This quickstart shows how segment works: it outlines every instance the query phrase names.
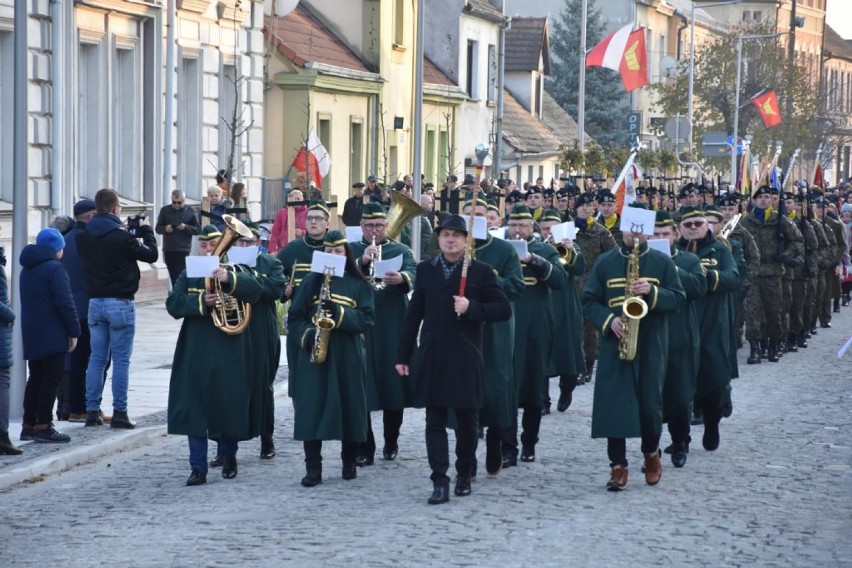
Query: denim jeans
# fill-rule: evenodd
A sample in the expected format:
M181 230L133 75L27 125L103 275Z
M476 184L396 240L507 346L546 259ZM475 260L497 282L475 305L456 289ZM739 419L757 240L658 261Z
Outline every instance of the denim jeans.
M208 440L206 437L192 436L188 436L189 450L189 461L191 468L207 474L208 468L207 458L208 450ZM220 454L223 458L230 457L236 457L238 446L238 442L232 439L222 438L219 442L219 450Z
M112 386L114 410L126 411L129 375L129 365L132 352L136 320L135 304L133 300L117 298L91 298L89 304L88 324L90 335L91 353L86 374L86 411L100 411L100 401L103 389L103 377L110 352L113 360Z

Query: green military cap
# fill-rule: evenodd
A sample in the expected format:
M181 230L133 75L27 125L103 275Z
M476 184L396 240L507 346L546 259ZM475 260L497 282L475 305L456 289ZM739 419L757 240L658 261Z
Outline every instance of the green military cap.
M715 217L719 221L723 221L724 217L719 206L712 204L707 204L704 209L705 216L711 216Z
M659 210L656 211L655 226L658 227L675 226L675 222L669 212L665 211Z
M487 207L489 211L493 210L499 212L499 208L496 203L492 200L488 200L487 203L488 203Z
M551 221L562 222L562 218L558 210L552 209L548 209L544 211L539 219L539 223L547 221Z
M347 241L345 236L341 231L337 230L329 230L326 234L323 242L324 246L330 247L334 247L347 244Z
M476 196L475 202L476 200L475 206L480 206L488 208L488 203L484 197L484 194L481 193ZM471 198L465 201L463 207L473 206L474 199Z
M687 206L679 208L678 215L681 221L687 220L687 219L695 217L704 217L705 215L704 211L700 207Z
M386 219L387 216L385 210L381 204L376 202L371 202L364 205L362 211L362 219Z
M223 237L222 234L213 224L208 224L203 227L199 235L198 240L201 241L207 241Z
M311 203L308 208L308 211L318 211L323 212L327 219L328 219L330 215L328 208L325 202L321 200L318 200Z
M255 238L258 238L260 234L260 229L258 224L254 222L249 221L243 222L246 226L251 232Z
M512 211L509 218L511 220L525 220L527 219L532 220L533 218L530 210L528 206L522 205L516 205Z

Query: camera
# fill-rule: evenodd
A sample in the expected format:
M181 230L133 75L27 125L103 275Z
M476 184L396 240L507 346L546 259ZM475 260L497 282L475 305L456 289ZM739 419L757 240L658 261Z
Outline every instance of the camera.
M128 231L132 234L136 235L137 232L140 226L140 221L145 219L145 215L136 215L127 218L127 225Z

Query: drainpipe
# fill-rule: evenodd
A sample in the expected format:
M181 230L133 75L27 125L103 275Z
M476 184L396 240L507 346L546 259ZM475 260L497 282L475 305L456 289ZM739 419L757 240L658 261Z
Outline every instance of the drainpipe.
M63 205L62 201L71 202L64 194L65 130L65 66L63 0L53 0L51 4L52 60L52 128L51 179L50 202L51 209L54 216L70 210L67 203Z

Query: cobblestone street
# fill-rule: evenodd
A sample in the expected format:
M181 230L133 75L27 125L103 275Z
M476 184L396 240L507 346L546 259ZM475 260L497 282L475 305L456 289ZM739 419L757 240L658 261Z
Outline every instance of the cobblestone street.
M484 474L484 444L479 448L480 470L472 495L439 507L425 504L431 488L423 438L423 410L406 411L398 460L360 469L356 481L342 481L338 443L324 446L324 484L308 490L298 484L304 472L301 443L292 441L292 408L288 398L278 398L276 440L279 452L271 462L258 459L259 441L242 443L238 454L239 476L227 481L212 469L205 487L186 487L188 447L185 438L164 436L159 429L124 451L114 452L61 473L13 486L0 493L3 521L0 527L0 566L75 566L94 562L140 566L375 565L626 566L651 565L736 566L852 566L852 441L852 352L839 361L835 353L852 331L852 309L835 316L832 329L820 329L810 348L785 356L779 364L746 365L741 349L740 379L733 381L734 414L722 422L720 450L710 453L701 449L701 426L694 427L691 451L685 469L674 469L667 455L663 459L663 479L656 488L644 485L638 439L629 441L630 479L626 492L613 494L603 490L609 474L604 440L590 440L592 384L577 388L571 409L544 417L536 462L508 469L493 478ZM82 436L118 439L115 431L99 429ZM163 424L163 412L147 417L145 425ZM373 414L376 437L381 440L381 417ZM0 477L13 459L0 458ZM559 396L555 379L551 396Z

